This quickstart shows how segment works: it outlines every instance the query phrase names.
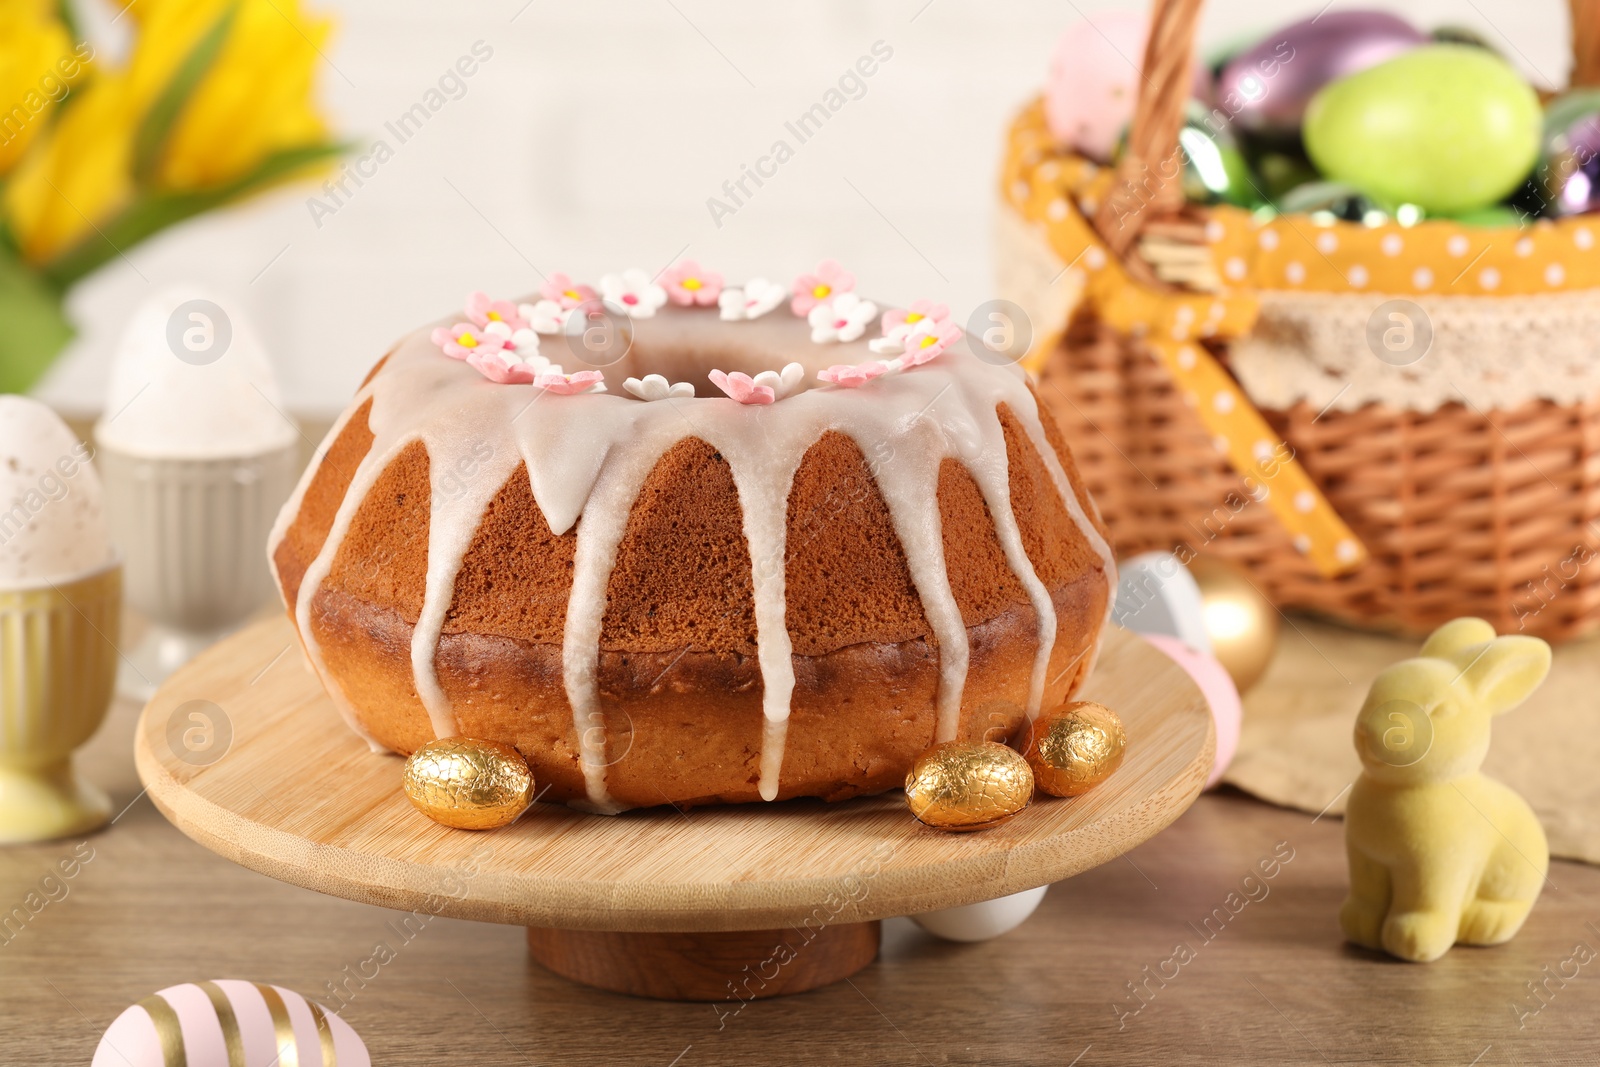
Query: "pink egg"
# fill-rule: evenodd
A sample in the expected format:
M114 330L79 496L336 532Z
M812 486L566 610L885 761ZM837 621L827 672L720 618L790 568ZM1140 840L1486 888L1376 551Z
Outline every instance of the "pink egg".
M1227 671L1218 660L1195 650L1177 638L1159 634L1141 634L1145 640L1177 662L1193 679L1210 705L1216 729L1216 747L1213 768L1206 784L1208 789L1219 782L1237 751L1242 725L1242 708L1239 694Z
M248 1067L265 1067L294 1061L303 1067L370 1067L370 1057L361 1039L339 1016L311 1003L293 991L262 983L226 979L167 987L123 1011L105 1032L93 1058L92 1067L166 1067L176 1061L191 1067L228 1067L236 1062Z
M1052 56L1044 97L1046 121L1056 140L1100 161L1109 160L1123 131L1132 119L1140 82L1140 74L1148 29L1148 17L1131 11L1101 10L1069 27L1059 39Z

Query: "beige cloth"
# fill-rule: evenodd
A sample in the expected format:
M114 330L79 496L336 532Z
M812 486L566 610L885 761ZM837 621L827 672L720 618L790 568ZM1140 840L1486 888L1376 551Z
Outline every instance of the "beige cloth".
M1415 655L1421 641L1363 633L1295 616L1283 625L1278 652L1266 676L1246 695L1242 744L1224 780L1266 801L1314 813L1341 814L1349 788L1361 769L1350 738L1355 716L1375 675L1392 662ZM1525 704L1495 719L1491 751L1483 770L1521 793L1540 816L1554 855L1600 865L1600 647L1600 637L1556 646L1551 675Z

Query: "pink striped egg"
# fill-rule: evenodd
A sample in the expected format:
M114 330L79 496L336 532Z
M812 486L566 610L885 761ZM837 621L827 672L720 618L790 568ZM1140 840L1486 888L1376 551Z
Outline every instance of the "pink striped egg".
M370 1067L370 1056L358 1035L339 1017L290 990L268 984L224 979L170 986L127 1008L103 1034L91 1067Z

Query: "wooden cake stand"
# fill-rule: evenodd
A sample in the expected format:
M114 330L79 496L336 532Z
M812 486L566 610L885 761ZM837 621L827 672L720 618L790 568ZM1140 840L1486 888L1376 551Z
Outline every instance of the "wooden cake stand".
M1042 798L1007 824L978 833L950 834L923 827L909 815L900 792L831 805L805 801L676 810L662 807L608 818L541 803L511 827L485 833L437 826L413 808L401 790L402 760L373 752L348 729L301 656L289 622L275 618L255 625L203 654L164 683L142 715L136 737L137 770L155 804L184 834L230 860L280 880L371 905L526 926L530 951L544 966L575 980L616 991L671 999L738 1000L796 992L844 979L876 958L880 919L970 904L1052 883L1115 858L1170 824L1197 797L1211 767L1215 734L1204 698L1179 666L1136 637L1114 628L1084 695L1120 712L1130 740L1124 763L1110 779L1081 798Z

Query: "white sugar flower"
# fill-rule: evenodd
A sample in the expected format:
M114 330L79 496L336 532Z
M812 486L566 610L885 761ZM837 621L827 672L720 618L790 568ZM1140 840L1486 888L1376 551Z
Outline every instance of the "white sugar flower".
M484 332L501 338L507 351L514 352L521 361L543 365L549 362L539 354L540 341L537 332L527 327L521 327L514 329L504 321L492 321L484 328Z
M811 338L814 343L843 343L858 340L878 314L877 306L871 301L863 300L853 293L846 291L812 308L807 317L812 330Z
M523 303L518 306L518 313L535 333L550 335L561 333L568 312L555 300L542 299L533 304Z
M804 369L799 362L790 362L780 372L763 371L754 376L753 381L755 385L771 388L776 399L782 399L794 390L804 379Z
M631 377L626 379L624 386L628 392L644 401L657 401L672 398L689 398L694 396L694 386L687 382L671 383L664 376L657 374L648 374L642 379Z
M745 283L742 288L725 288L719 296L720 317L726 321L752 320L767 314L788 299L788 291L786 287L763 278L755 278Z
M668 297L665 288L657 284L641 269L631 268L619 274L607 274L602 277L600 283L602 296L605 306L614 312L636 318L650 318L666 303Z

